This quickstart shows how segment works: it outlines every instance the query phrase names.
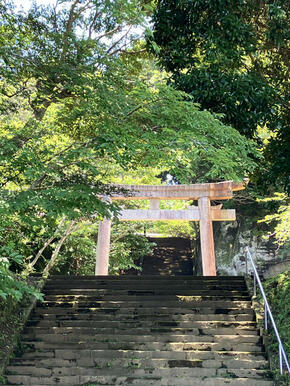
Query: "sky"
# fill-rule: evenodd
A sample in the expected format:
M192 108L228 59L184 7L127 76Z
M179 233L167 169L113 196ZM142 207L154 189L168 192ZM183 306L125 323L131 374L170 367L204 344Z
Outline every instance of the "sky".
M14 0L14 4L20 9L22 8L23 9L26 11L30 8L33 3L35 3L38 5L55 5L57 1L58 0ZM132 29L132 33L137 34L141 36L144 32L144 28L139 26ZM119 36L122 36L123 32L121 32L120 35L116 34L116 38L117 40Z
M44 4L42 5L51 4L55 4L56 0L22 0L15 0L15 4L21 8L21 7L25 9L25 10L29 9L33 2L36 2L38 4Z

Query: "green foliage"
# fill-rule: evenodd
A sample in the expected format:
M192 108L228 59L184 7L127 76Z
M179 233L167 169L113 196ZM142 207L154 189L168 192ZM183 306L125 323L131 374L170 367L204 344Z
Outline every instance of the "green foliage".
M121 66L121 63L115 63L113 67L108 67L108 71L101 76L93 79L91 90L87 92L86 98L81 100L78 105L75 100L67 99L58 112L58 122L62 131L75 133L79 136L86 135L94 141L93 145L99 154L110 158L127 170L136 166L165 168L176 176L181 182L198 181L212 179L240 179L246 170L253 170L254 164L248 156L252 154L257 155L251 142L246 140L230 127L224 125L214 116L207 112L199 111L198 107L186 99L190 99L189 95L175 90L164 84L163 80L149 75L149 79L132 79L130 70Z
M24 279L19 275L17 275L11 271L11 265L14 264L18 265L22 264L23 258L22 256L13 251L8 248L3 247L1 253L2 251L2 255L0 258L0 298L7 300L11 299L19 301L26 295L33 295L38 299L42 299L42 294L32 286L28 285Z
M275 193L273 197L257 200L263 203L271 202L278 203L278 209L274 212L276 213L268 214L258 223L264 223L272 225L272 228L274 223L274 232L265 237L275 237L274 243L275 242L279 248L283 247L282 251L284 252L290 250L290 211L289 198L286 194L280 193Z
M1 84L4 96L3 101L5 106L11 108L15 107L15 97L24 97L37 119L42 119L48 106L67 97L75 97L85 94L87 78L93 77L97 68L105 65L119 53L125 50L136 38L136 33L131 32L132 27L144 23L150 2L139 0L98 1L90 0L85 3L80 0L75 1L65 0L54 5L40 6L35 3L27 13L17 11L13 3L4 2L0 8L1 22L0 26L1 30L0 48L2 71L5 78ZM125 37L121 40L120 35Z
M196 235L196 234L190 222L186 221L169 221L165 222L157 221L147 228L147 232L150 233L154 233L162 235L164 237L182 237L190 239L193 239Z
M289 327L290 305L290 272L287 271L275 277L265 281L263 284L268 300L270 304L275 321L277 325L284 348L289 358L290 348ZM276 368L275 375L277 379L277 384L286 386L289 379L287 375L280 378L278 368L279 368L278 357L278 344L275 336L274 331L270 330L270 348L272 353L271 356L274 363L274 368Z
M267 126L272 132L270 142L264 151L266 161L257 178L257 183L263 183L265 188L270 183L289 188L289 156L287 152L289 148L288 103L288 85L289 27L289 2L282 0L274 1L245 0L247 1L225 0L219 1L159 0L153 17L154 27L153 33L149 34L147 40L152 52L156 55L163 68L170 72L171 80L175 87L192 95L193 99L204 109L223 114L223 122L230 124L245 136L254 138L258 127Z
M138 234L131 233L129 228L126 235L121 235L117 241L112 243L110 254L109 273L112 274L119 274L125 271L130 269L141 270L141 268L138 264L142 261L142 257L149 256L153 253L152 252L153 243L149 243L146 237Z

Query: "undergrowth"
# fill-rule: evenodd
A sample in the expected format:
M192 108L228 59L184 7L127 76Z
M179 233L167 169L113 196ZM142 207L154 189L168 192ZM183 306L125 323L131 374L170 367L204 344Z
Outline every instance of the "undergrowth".
M290 336L289 331L290 309L290 271L285 272L265 281L263 284L270 307L280 335L280 337L289 360L290 354ZM279 348L275 333L273 329L270 326L266 337L268 342L267 346L269 350L271 358L271 365L274 375L275 384L281 386L290 386L290 377L286 373L282 376L280 375L278 354Z
M6 384L5 378L3 375L6 365L18 346L21 332L26 321L28 310L35 298L40 300L44 299L42 295L36 287L38 283L31 279L21 280L12 273L9 273L14 280L9 283L9 286L4 286L0 287L1 290L0 295L0 384Z
M23 325L24 312L24 308L20 306L19 302L15 300L10 298L6 298L5 300L0 298L0 384L5 384L5 379L3 376L4 369L8 359L11 355L12 349L17 345L18 339L21 329Z

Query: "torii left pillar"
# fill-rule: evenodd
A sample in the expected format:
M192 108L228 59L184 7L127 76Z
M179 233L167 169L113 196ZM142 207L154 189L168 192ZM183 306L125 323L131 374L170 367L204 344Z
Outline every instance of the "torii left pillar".
M109 259L110 244L111 224L111 219L109 219L105 218L104 220L99 222L98 240L97 245L96 263L95 268L95 275L104 275L104 276L108 275Z
M106 218L102 221L100 221L99 226L98 240L97 249L96 264L95 271L95 275L104 276L108 275L109 269L109 259L110 247L111 229L111 225L112 221Z

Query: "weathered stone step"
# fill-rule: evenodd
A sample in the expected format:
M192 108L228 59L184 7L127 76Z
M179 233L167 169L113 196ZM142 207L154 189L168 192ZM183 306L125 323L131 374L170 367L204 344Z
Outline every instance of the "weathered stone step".
M95 284L108 285L126 285L131 286L134 284L147 286L148 285L155 286L155 285L159 286L162 284L167 283L171 286L186 285L203 285L208 286L215 285L221 287L224 285L226 286L245 285L245 279L243 278L232 280L230 280L226 277L209 277L205 278L201 277L185 276L173 276L167 277L163 275L159 276L153 275L155 276L127 276L125 279L125 276L103 277L95 276L88 278L83 279L83 277L75 277L73 278L69 276L64 279L48 279L45 284L46 286L55 285L70 285L71 283L78 284L89 283L93 285Z
M144 296L141 300L140 296L131 295L107 295L97 294L96 296L82 297L74 297L65 299L63 298L53 297L52 299L46 298L42 304L43 307L47 306L52 307L58 306L69 307L70 304L77 304L83 306L91 307L100 302L108 302L112 301L114 304L118 303L123 304L127 302L129 303L136 302L141 302L145 306L148 304L162 305L166 304L175 305L175 306L183 303L197 304L203 302L208 302L212 301L219 302L239 301L242 302L246 301L250 301L250 296L237 296L239 295L232 296L216 295L212 296L208 295L200 296L190 296L186 295L170 296L165 295L151 296Z
M185 351L197 349L210 351L211 347L202 343L212 343L204 337L192 343L189 338L187 342L178 341L166 342L159 341L159 342L154 341L144 342L133 342L128 339L128 340L120 342L115 342L113 338L109 342L104 341L98 342L87 342L81 341L73 343L69 342L62 342L58 343L54 342L33 341L22 341L26 348L25 349L27 354L37 351L58 350L77 350L77 351L85 349L98 350L96 349L105 350L147 350L157 350L168 351L172 350L181 351ZM230 341L223 343L216 344L216 349L224 350L224 351L236 349ZM251 344L251 341L244 339L244 346ZM257 350L253 346L253 350Z
M176 368L193 369L197 368L204 369L265 369L268 365L264 358L260 359L252 356L248 359L240 358L230 358L222 360L214 359L159 359L153 358L149 359L139 358L119 358L115 359L101 358L87 358L78 361L75 366L67 366L67 362L64 366L55 361L50 364L41 365L40 363L27 365L19 364L15 363L7 367L7 372L11 374L19 374L45 376L62 375L98 375L99 370L111 368L113 373L125 369L135 369L147 371L145 369L171 369Z
M179 335L183 334L186 335L191 334L197 336L202 335L257 335L258 333L257 329L253 327L243 326L239 328L237 327L232 328L228 327L204 327L197 328L191 327L187 328L165 327L151 327L123 328L119 327L113 328L106 328L60 327L45 329L37 328L27 328L27 329L22 336L27 340L35 338L47 341L60 340L67 342L69 341L74 342L80 339L87 341L98 341L103 335L108 336L112 333L121 340L123 335L130 336L133 341L135 336L140 337L151 334L160 336L166 336L169 340L171 335Z
M14 361L12 365L8 366L7 371L11 374L17 374L44 375L53 375L55 369L62 368L60 375L73 375L82 374L77 370L80 368L87 368L87 374L90 374L90 371L93 370L91 374L95 374L95 368L100 369L111 367L113 371L117 368L134 368L138 369L157 368L204 368L227 369L264 369L268 366L268 362L262 357L251 357L248 359L238 357L222 359L215 358L211 359L205 358L188 358L184 359L172 358L136 358L133 356L130 358L87 358L79 359L74 361L70 360L62 360L58 359L52 360L42 360L37 362L37 364L33 361L25 361L20 362ZM37 373L39 369L43 369L41 374ZM51 374L45 370L53 370Z
M100 360L108 360L139 359L165 359L188 360L210 360L225 361L234 359L261 360L265 360L265 353L261 351L247 351L243 352L231 351L208 351L204 350L178 351L159 351L123 350L54 350L50 351L39 351L26 353L20 358L14 358L12 361L12 365L19 365L30 366L34 365L42 367L63 366L95 366L95 363Z
M93 331L98 328L114 328L127 329L147 327L160 328L158 327L183 328L228 328L226 327L234 328L251 329L256 328L256 322L242 321L176 321L168 319L170 320L156 321L152 320L132 321L117 321L115 320L111 321L105 320L107 321L60 321L56 322L54 321L34 323L31 327L31 324L26 327L25 332L37 331L37 333L47 331L58 333L65 333L68 331L72 330L77 333L80 329L87 329Z
M41 347L34 349L38 345L44 346L42 341L28 344L22 358L49 358L54 357L66 359L73 359L87 357L102 356L111 355L115 357L120 355L120 353L125 353L129 355L136 353L150 353L155 356L164 356L177 354L186 355L194 355L194 353L205 353L205 355L235 355L237 349L239 349L239 353L251 353L260 355L262 351L262 347L258 341L254 342L245 342L245 340L230 337L232 339L222 340L218 342L207 341L205 340L201 342L197 341L193 342L150 342L147 344L143 342L98 342L97 346L90 343L65 344L59 348L53 346L49 348L49 344L42 349Z
M131 377L101 376L96 377L86 376L68 376L52 378L12 375L7 378L10 380L10 385L45 385L58 384L74 386L85 385L91 385L89 386L97 385L101 386L103 385L110 386L117 385L162 386L198 386L202 385L207 386L222 386L226 385L231 386L273 386L273 381L267 380L243 378L227 379L219 377L208 378L176 377L170 376L169 378L158 376L152 376L148 375L142 378Z
M211 285L205 285L201 284L197 285L175 285L170 284L166 285L158 284L160 285L150 285L149 282L146 286L142 283L129 286L125 283L122 285L118 283L110 285L100 285L96 283L93 285L87 283L73 285L73 282L71 285L61 286L56 287L52 286L48 286L44 287L44 291L49 294L83 294L87 292L94 291L129 291L133 293L138 292L136 293L145 292L143 293L155 291L153 292L164 291L168 292L181 291L179 292L190 291L196 292L200 291L204 292L223 291L227 293L233 291L240 291L244 292L248 290L245 285L234 285L236 286L228 285L223 286Z
M187 321L228 321L226 322L235 321L246 321L250 322L255 320L254 314L249 312L250 313L232 315L222 314L179 314L175 315L167 314L142 314L138 315L132 314L119 314L114 316L114 321L167 321L167 320L184 322ZM49 326L55 323L61 323L65 321L73 323L79 321L112 321L112 314L105 314L95 313L88 314L70 313L62 315L48 314L42 313L40 314L33 314L27 324L29 326L37 325L42 326Z
M246 297L248 300L249 296L247 291L231 290L194 290L190 289L178 290L156 290L146 291L128 290L96 289L90 289L82 290L61 290L55 291L49 290L45 290L46 295L44 300L56 300L60 301L77 300L93 300L101 296L109 297L113 296L117 298L130 297L142 298L144 297L159 298L168 297L168 298L180 296L202 296L203 298L212 297L227 297L231 298L236 297L241 298Z
M127 281L101 281L97 280L93 281L71 281L67 280L62 282L47 282L44 288L47 290L83 289L124 289L135 290L170 289L178 289L182 290L187 289L192 289L225 290L246 290L246 285L244 281L229 282L207 281L204 282L200 281L190 281L186 280L174 281L162 280L154 281L150 280L144 281L145 280Z
M168 277L161 277L154 275L136 276L132 275L106 276L85 275L87 276L61 275L53 275L49 278L48 282L55 282L61 281L65 282L76 281L85 281L90 280L94 281L98 280L99 281L138 281L136 280L143 281L170 281L170 282L177 281L188 280L186 281L206 282L208 281L221 283L224 282L244 282L244 276L181 276L183 275Z
M148 376L140 378L123 376L125 377L117 377L113 375L109 376L100 376L96 377L88 376L68 376L52 378L40 377L21 376L17 375L13 376L12 375L7 378L11 381L9 384L20 385L45 385L58 384L74 386L85 385L91 385L89 386L97 385L101 386L103 385L110 386L117 385L162 386L198 386L202 385L207 386L222 386L226 385L231 386L273 386L273 381L269 380L254 379L252 380L248 378L235 378L235 379L216 377L207 378L177 377L170 376L169 378L158 376Z
M169 300L165 299L155 300L147 299L149 300L142 299L142 301L132 300L99 300L88 302L83 301L77 302L48 302L38 303L37 307L43 308L47 307L60 308L94 308L101 308L103 307L108 308L112 307L117 308L122 307L129 308L158 307L162 307L165 303L167 308L175 308L179 307L184 308L190 308L194 306L199 307L203 307L230 308L234 307L239 308L251 308L251 302L246 300L236 300L222 299L224 300L216 299L206 300L199 297L194 297L191 301L188 296L187 299L183 299Z
M72 315L76 313L80 315L108 315L113 316L126 314L137 315L161 315L165 314L178 315L197 315L201 314L228 315L238 315L248 313L254 316L254 311L249 307L241 308L237 305L226 307L227 308L212 305L212 307L204 306L200 305L184 308L183 304L178 307L172 307L162 306L157 308L155 307L142 306L137 307L133 305L132 307L124 307L116 306L112 307L104 305L103 307L84 307L78 306L77 309L70 307L71 308L65 307L39 307L34 310L34 315Z
M239 282L233 283L227 282L223 283L211 282L192 282L184 281L163 283L158 281L153 283L149 281L145 282L143 281L127 282L123 281L119 282L118 281L110 282L91 281L83 282L67 282L61 282L57 284L53 282L46 284L44 288L49 291L62 291L67 290L71 291L76 290L105 289L119 290L138 290L142 291L151 290L171 289L172 290L186 290L190 289L195 290L201 289L202 290L246 290L246 286L245 282Z
M43 334L36 337L32 334L24 334L23 337L24 344L33 344L34 347L43 348L46 344L51 343L55 344L55 348L59 348L63 344L70 344L73 346L78 347L77 345L82 343L90 345L88 348L105 348L97 345L102 342L107 343L114 343L114 345L105 346L109 348L120 348L125 349L123 343L130 342L130 345L126 345L132 349L133 342L135 342L137 348L137 343L143 343L139 345L140 348L143 344L143 349L150 346L149 342L161 342L165 343L176 342L183 343L188 342L192 343L209 342L223 343L227 340L227 343L239 342L248 343L255 343L259 342L259 336L255 332L239 330L235 330L234 335L230 335L229 332L221 335L221 331L216 331L206 334L205 333L198 335L201 331L198 331L196 335L192 332L189 334L184 333L182 334L178 331L175 333L156 333L154 336L150 331L150 335L132 334L128 335L120 333L113 337L111 333L107 335L102 333L91 335L81 335L77 336L70 334L63 335L53 334ZM43 345L36 345L39 341ZM232 337L237 337L241 339L235 339Z
M264 370L263 368L254 370L254 369L249 368L247 369L243 368L239 368L238 366L230 368L217 369L217 376L221 377L225 377L227 380L227 377L240 378L244 378L246 377L253 378L254 373L256 378L262 378L270 380L273 376L271 372L268 368L268 362Z
M138 376L148 374L148 369L151 369L150 374L154 374L154 372L161 372L166 375L166 370L182 369L182 375L203 376L214 376L217 370L222 369L221 375L226 374L225 369L236 369L240 370L247 369L247 377L255 377L255 372L250 370L264 369L267 365L266 360L253 360L235 359L224 361L212 359L198 360L154 359L127 359L106 359L84 360L82 365L70 366L53 365L44 367L36 364L25 366L21 364L8 366L7 369L8 374L18 374L38 376L58 376L81 375L99 375L120 374L125 375L124 370L134 375L135 368ZM200 368L200 372L195 371ZM91 367L88 363L92 363ZM206 370L210 370L209 374Z

